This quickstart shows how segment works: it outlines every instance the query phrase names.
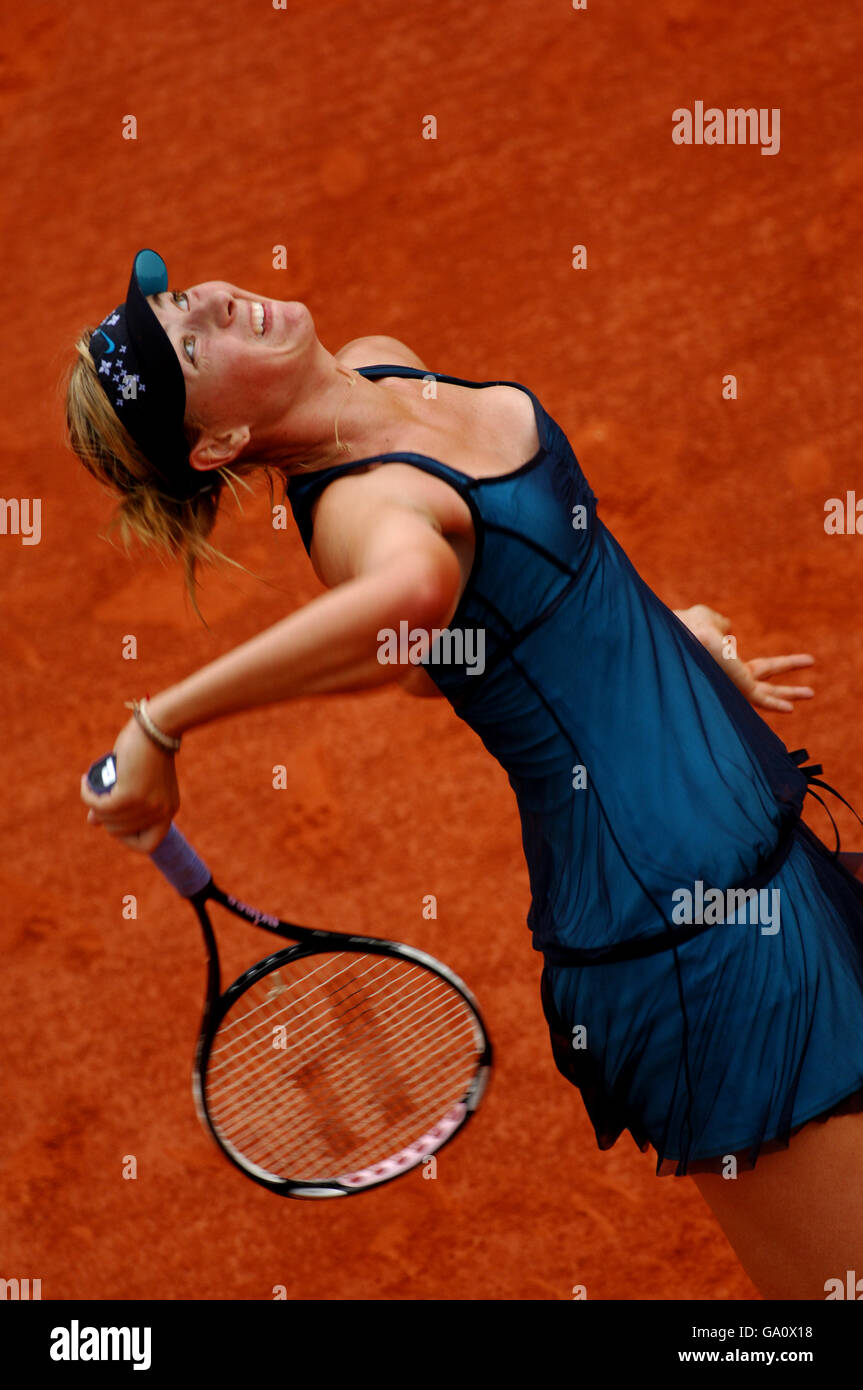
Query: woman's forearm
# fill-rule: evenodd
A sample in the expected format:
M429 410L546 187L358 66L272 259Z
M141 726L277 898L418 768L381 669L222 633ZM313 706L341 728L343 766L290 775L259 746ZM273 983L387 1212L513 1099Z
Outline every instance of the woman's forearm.
M167 734L177 736L189 729L246 710L304 696L369 689L392 682L401 672L399 667L378 661L378 632L406 620L412 628L436 626L446 599L430 575L402 563L398 569L389 568L360 576L325 593L286 618L148 701L151 718Z

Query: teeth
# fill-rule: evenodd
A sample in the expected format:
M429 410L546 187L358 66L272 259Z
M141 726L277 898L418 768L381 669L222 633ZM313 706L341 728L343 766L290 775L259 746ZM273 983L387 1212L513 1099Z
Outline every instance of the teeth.
M253 302L251 306L251 313L253 330L259 336L263 336L264 330L264 310L262 305L257 302Z

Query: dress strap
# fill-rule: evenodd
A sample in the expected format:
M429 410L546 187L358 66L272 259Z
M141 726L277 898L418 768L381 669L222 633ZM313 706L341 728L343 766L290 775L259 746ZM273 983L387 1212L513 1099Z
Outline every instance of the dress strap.
M440 375L436 373L432 373L422 369L411 367L405 364L378 364L374 365L355 368L357 372L363 375L383 373L397 375Z
M428 378L473 387L507 383L477 381L453 376L426 368L417 368L402 364L377 364L353 369L363 376L404 376Z

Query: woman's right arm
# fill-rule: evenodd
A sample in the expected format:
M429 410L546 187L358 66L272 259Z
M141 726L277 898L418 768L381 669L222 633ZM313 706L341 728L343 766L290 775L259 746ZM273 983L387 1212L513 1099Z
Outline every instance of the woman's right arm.
M450 545L410 509L386 507L371 534L366 534L356 570L323 594L278 623L150 700L150 714L158 726L172 736L238 712L309 695L359 691L390 683L405 672L379 661L380 629L397 627L405 619L411 628L434 628L452 605L460 577L458 562Z
M153 697L148 703L149 716L165 734L176 735L239 712L310 695L349 692L379 687L404 675L402 668L379 660L381 628L398 629L403 620L414 630L445 626L456 606L461 576L458 560L430 517L410 506L377 497L362 504L358 490L351 489L354 504L349 510L342 498L337 529L330 509L330 543L317 551L318 572L333 588L268 629ZM118 781L107 797L92 794L82 778L82 798L91 809L91 822L101 824L132 847L149 853L166 831L179 803L171 758L130 721L116 741Z

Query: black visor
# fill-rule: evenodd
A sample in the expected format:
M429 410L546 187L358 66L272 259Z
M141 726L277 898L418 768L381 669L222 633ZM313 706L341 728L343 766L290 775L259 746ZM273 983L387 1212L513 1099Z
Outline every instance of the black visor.
M186 500L215 486L210 474L193 469L189 462L189 448L183 430L186 399L184 375L174 347L146 297L169 289L166 262L153 250L143 249L135 257L125 303L108 315L90 337L89 351L97 369L98 379L115 413L158 474L163 492L178 500Z

